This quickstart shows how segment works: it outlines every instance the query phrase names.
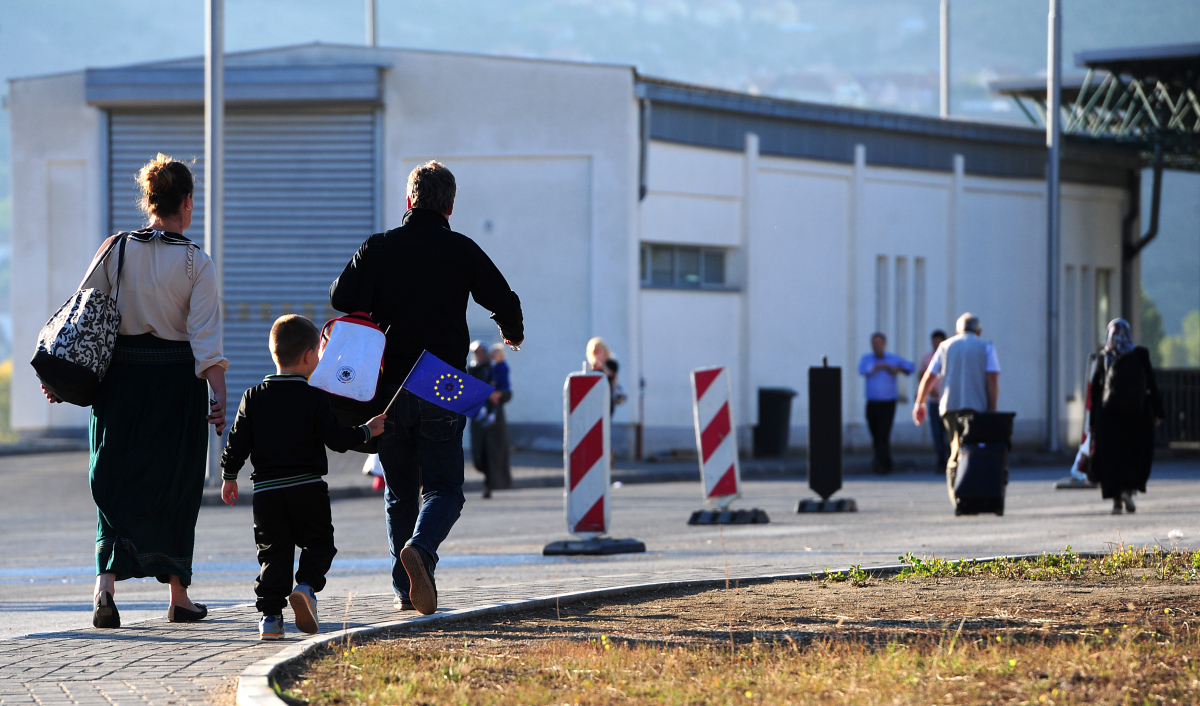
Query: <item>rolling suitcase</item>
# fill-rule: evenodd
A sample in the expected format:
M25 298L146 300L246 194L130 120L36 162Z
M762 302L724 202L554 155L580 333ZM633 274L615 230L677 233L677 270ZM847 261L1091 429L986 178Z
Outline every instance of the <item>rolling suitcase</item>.
M959 458L953 489L956 515L969 515L993 512L998 515L1003 515L1006 486L1008 481L1007 444L996 442L978 442L973 444L965 444L960 447Z
M951 499L954 504L956 515L970 515L988 513L1003 515L1008 473L1008 456L1015 413L993 413L966 410L955 413L958 456L948 468L947 480Z

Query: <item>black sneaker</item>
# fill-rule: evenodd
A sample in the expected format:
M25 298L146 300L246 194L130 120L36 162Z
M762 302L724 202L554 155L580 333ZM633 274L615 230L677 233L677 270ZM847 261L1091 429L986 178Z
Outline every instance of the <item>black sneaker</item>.
M409 577L410 585L409 597L414 608L423 615L433 614L437 608L437 592L432 568L426 559L424 551L414 545L407 545L401 551L399 557Z

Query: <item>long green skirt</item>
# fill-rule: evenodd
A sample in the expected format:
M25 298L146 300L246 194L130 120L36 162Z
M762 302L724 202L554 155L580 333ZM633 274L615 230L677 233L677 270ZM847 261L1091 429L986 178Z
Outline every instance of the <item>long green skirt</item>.
M188 342L167 341L147 334L118 337L114 356L93 403L90 424L90 487L98 512L96 552L97 573L114 573L118 580L153 576L165 584L177 575L184 587L190 585L196 521L203 495L207 453L207 382L195 376L193 355Z

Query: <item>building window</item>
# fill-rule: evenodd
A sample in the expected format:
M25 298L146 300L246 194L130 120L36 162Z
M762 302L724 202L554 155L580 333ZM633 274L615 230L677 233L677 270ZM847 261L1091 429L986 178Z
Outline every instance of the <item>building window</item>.
M641 251L641 282L643 287L689 289L727 289L725 269L726 252L721 249L666 245L643 245Z

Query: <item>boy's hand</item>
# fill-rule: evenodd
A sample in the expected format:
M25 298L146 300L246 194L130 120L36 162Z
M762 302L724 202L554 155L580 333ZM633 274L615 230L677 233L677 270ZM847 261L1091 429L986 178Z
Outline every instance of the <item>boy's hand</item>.
M235 506L238 496L238 486L236 481L225 480L222 485L221 494L222 500L228 505Z
M382 434L384 430L384 422L386 418L386 414L381 414L369 420L366 424L373 438Z

